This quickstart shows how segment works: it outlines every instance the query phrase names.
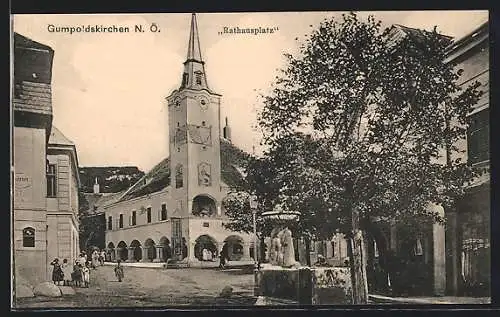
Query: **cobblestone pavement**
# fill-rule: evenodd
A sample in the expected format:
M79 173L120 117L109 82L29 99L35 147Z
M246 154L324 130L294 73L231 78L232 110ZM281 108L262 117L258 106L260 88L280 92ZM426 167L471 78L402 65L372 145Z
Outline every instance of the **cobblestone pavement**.
M103 266L91 271L91 284L89 288L75 288L76 295L57 298L44 298L38 297L26 299L18 299L16 308L99 308L112 307L116 308L123 307L161 307L190 305L199 306L253 305L255 301L253 294L253 277L251 269L230 269L221 271L216 269L161 269L126 267L124 281L118 282L115 277L112 266ZM218 295L225 286L231 286L234 294L229 298L222 298Z

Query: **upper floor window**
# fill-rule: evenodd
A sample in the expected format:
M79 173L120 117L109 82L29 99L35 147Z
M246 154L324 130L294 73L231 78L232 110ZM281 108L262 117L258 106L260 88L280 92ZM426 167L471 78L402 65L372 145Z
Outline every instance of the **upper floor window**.
M112 230L112 216L109 216L108 219L108 230Z
M176 188L182 188L183 186L183 168L180 164L176 166L175 177Z
M119 228L123 228L123 214L120 214L119 217Z
M46 176L47 184L47 197L57 197L57 182L56 165L54 164L47 164Z
M151 223L152 219L151 218L151 207L148 207L147 210L147 223Z
M35 247L35 229L31 227L27 227L22 230L23 237L23 247Z
M162 204L161 207L161 211L160 220L166 220L167 218L167 209L166 204Z
M468 157L469 163L473 164L478 163L489 160L489 109L485 109L473 114L468 118L469 124L467 133L468 153Z
M134 226L136 225L136 211L134 211L132 212L131 221L131 225Z

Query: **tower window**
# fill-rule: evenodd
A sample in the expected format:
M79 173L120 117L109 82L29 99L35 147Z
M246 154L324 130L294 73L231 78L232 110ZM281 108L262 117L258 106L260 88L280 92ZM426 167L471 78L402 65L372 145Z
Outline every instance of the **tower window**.
M204 121L202 121L202 126L205 126L206 124L206 122Z
M177 148L177 152L180 152L180 148Z
M35 229L31 227L26 227L28 228L24 228L22 232L23 236L23 247L35 247Z
M183 186L183 171L182 164L181 166L180 164L176 166L175 180L176 182L176 188L182 188Z
M184 73L183 76L182 87L183 87L187 86L189 77L189 74L188 73Z
M47 180L47 197L57 197L57 184L56 165L54 164L47 164L46 178Z
M178 121L177 123L177 127L180 127L180 123Z
M196 76L196 84L198 85L202 85L202 75L199 73L197 73Z

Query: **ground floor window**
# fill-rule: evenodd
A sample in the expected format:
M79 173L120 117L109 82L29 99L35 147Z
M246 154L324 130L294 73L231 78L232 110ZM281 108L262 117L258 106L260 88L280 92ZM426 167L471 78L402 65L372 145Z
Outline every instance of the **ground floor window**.
M28 227L23 229L23 247L35 247L35 229L31 227Z

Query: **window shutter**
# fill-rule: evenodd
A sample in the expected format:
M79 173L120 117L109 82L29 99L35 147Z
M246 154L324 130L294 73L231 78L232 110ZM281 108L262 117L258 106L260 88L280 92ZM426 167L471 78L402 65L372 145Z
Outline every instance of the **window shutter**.
M133 216L129 215L129 226L133 225L132 224L132 217Z
M158 218L157 218L159 222L161 219L161 209L159 210L157 210L157 214Z

